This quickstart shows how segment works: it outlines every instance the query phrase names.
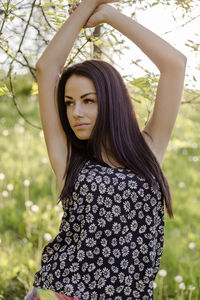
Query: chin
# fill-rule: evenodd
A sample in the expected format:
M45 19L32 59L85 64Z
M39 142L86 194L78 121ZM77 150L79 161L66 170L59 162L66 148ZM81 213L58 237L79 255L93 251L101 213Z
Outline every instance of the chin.
M90 137L86 135L76 135L76 137L80 140L88 140Z

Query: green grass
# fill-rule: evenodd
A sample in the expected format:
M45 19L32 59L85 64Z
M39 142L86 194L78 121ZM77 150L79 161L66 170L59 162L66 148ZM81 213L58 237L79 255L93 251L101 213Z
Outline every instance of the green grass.
M41 131L23 122L16 110L12 100L6 97L2 97L0 115L0 158L0 209L1 213L0 226L0 299L12 300L23 299L33 283L33 276L40 266L42 248L48 243L47 239L57 234L62 213L61 207L56 205L58 198L58 189L55 176L50 166L43 136ZM199 110L191 105L182 106L165 158L163 168L170 184L173 199L174 215L174 220L170 220L166 213L165 245L160 269L168 271L165 277L158 275L156 279L155 300L171 299L182 300L180 299L195 300L200 299L200 261L199 257L200 249L199 233L200 229L200 212L199 208L200 196L199 180L200 176L200 143L198 138L200 125ZM41 126L39 115L39 107L35 96L30 96L31 85L27 78L27 87L23 89L18 88L18 98L19 106L25 115L32 123ZM174 277L181 274L185 286L185 290L180 289ZM142 111L146 107L138 104L135 109L140 110L139 114L144 115ZM27 178L30 182L29 187L23 184ZM195 291L189 291L189 286L195 286ZM190 250L191 245L196 246Z

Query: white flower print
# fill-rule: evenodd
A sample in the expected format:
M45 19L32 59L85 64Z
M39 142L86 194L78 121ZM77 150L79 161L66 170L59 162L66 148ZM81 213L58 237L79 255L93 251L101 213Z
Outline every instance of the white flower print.
M111 198L107 197L106 198L105 200L104 198L104 205L108 208L110 208L112 206L112 202Z
M102 273L102 270L101 269L97 269L94 274L94 275L95 280L97 280L101 277Z
M122 256L124 257L128 255L129 254L129 250L128 246L124 246L122 249Z
M112 229L114 233L114 234L118 234L120 232L121 228L121 224L116 222L114 222L112 228Z
M118 258L119 258L121 254L119 249L114 249L113 251L113 255Z
M110 276L110 270L108 268L104 267L103 270L103 272L102 273L105 278L109 278Z
M120 266L122 269L126 269L127 268L129 263L127 259L123 259L120 264Z
M91 203L92 202L94 197L92 193L87 193L86 197L86 201L89 203Z
M118 184L118 180L115 176L115 178L112 178L113 185L117 185Z
M92 238L87 238L86 241L86 246L91 247L95 246L96 244L96 240L95 240Z
M88 186L89 185L85 184L81 187L80 192L80 194L84 196L87 194L88 190Z
M103 238L101 240L101 245L104 247L106 247L108 242L107 243L107 239Z
M123 207L126 212L130 211L130 202L128 201L124 201L123 203Z
M98 189L101 194L104 194L106 191L106 187L104 183L102 183L100 184Z
M118 190L121 191L125 189L126 185L126 183L124 182L120 182L118 185Z
M119 281L121 284L123 282L125 277L124 273L120 272L118 275Z
M116 217L120 215L121 211L121 210L120 206L116 205L113 205L112 210L114 216Z
M117 276L112 276L111 278L111 282L114 284L116 282L117 278Z
M92 182L94 180L94 176L90 175L88 175L86 179L87 182Z
M102 266L104 261L102 257L99 257L97 261L98 266Z
M131 286L133 281L133 279L131 275L129 275L125 277L125 284L129 286Z
M96 176L95 179L98 184L102 182L102 177L100 176Z
M108 177L107 175L103 177L103 179L104 183L108 185L108 183L109 185L111 181L109 175Z
M94 181L91 185L91 191L95 192L97 189L97 185Z
M111 296L114 294L114 289L113 285L110 285L106 286L105 290L108 295Z
M109 247L105 247L104 249L103 247L102 253L104 257L106 257L110 256L110 253L111 251Z
M94 215L92 213L88 213L86 216L86 222L91 223L92 223L94 219Z
M106 220L109 222L111 222L113 219L113 214L112 213L108 211L105 215Z
M153 293L153 283L154 277L158 270L162 253L164 229L164 209L161 192L156 188L153 193L152 188L144 178L139 177L130 170L126 169L117 169L104 166L89 159L85 164L75 181L71 197L62 200L62 204L64 212L59 233L54 240L45 247L42 258L42 267L35 277L35 286L49 289L86 300L130 300L134 299L151 300ZM73 291L69 292L71 284Z
M115 191L113 186L111 184L109 187L108 185L107 192L109 195L113 195Z
M86 283L90 282L91 278L92 277L88 274L87 274L82 277L82 278L85 283Z
M135 272L135 266L131 264L128 269L129 273L132 274Z
M89 231L90 233L94 233L97 229L97 227L94 223L89 226Z
M136 220L133 220L131 223L131 229L132 231L136 231L138 227L138 224Z
M93 205L92 207L92 211L93 213L97 213L98 209L98 206L97 205Z
M66 293L69 295L71 295L72 292L73 294L74 289L72 284L67 284L64 288Z
M104 201L104 197L101 195L99 197L98 195L97 201L98 205L103 205Z
M125 237L126 242L129 243L131 242L129 241L131 241L133 236L132 233L129 232Z
M76 284L81 280L81 278L80 274L77 273L73 275L72 278L72 282Z
M101 209L100 207L99 214L100 216L104 216L106 212L106 210L102 207Z
M144 284L142 280L138 280L140 281L136 283L136 287L140 292L144 291Z
M131 193L130 189L126 189L123 193L123 197L122 195L123 199L125 199L129 198Z
M124 237L121 236L119 239L119 244L122 245L126 242L125 241Z
M101 277L98 281L98 282L97 284L98 288L103 288L104 287L106 282L105 278Z
M101 227L105 227L106 223L106 222L103 218L99 218L98 221L98 225Z
M116 203L121 203L122 198L120 194L118 194L118 193L114 195L114 201L118 202Z
M128 187L130 187L132 189L137 189L138 184L137 183L137 182L133 180L129 180L128 183Z

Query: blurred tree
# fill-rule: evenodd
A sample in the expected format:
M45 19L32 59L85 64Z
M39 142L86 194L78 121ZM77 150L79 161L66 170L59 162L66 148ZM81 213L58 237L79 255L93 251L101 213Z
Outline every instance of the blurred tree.
M37 81L35 64L39 57L51 38L66 19L68 7L75 1L73 0L0 0L0 17L1 21L0 28L0 51L1 59L0 64L5 71L1 77L0 96L5 94L12 98L21 116L25 119L17 104L13 75L19 70L24 73L29 72L33 79L33 93L37 94L37 86L35 82ZM113 58L117 55L119 59L123 54L123 50L128 48L125 42L124 37L108 26L106 25L101 25L93 29L82 29L80 33L80 37L76 42L66 63L66 65L90 58L92 57L106 59L113 63ZM129 15L133 17L137 17L137 12L161 4L165 6L171 7L172 15L174 10L180 10L182 23L178 26L183 26L200 16L198 15L194 16L195 7L200 4L198 0L173 0L175 1L167 0L156 1L150 0L123 0L115 4L119 10L128 9ZM125 78L133 85L138 88L145 99L152 101L155 90L155 84L151 85L148 84L157 81L157 76L145 69L145 76L137 80L131 74ZM192 51L199 51L200 44L192 40L188 40L185 45L190 47ZM131 62L141 68L142 68L139 60ZM8 80L9 84L5 84ZM195 97L192 101L196 101Z

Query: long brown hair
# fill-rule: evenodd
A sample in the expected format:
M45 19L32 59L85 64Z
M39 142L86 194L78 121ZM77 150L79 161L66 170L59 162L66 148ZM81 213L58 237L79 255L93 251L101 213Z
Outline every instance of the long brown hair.
M101 60L88 60L81 63L76 64L64 70L61 76L58 87L57 97L60 120L67 137L68 154L67 157L65 174L63 176L63 180L65 177L65 183L59 198L61 200L71 196L75 179L86 161L95 157L96 161L102 164L105 164L102 158L101 151L101 147L104 143L105 136L108 135L112 153L117 161L122 165L131 170L136 174L145 178L150 184L155 185L155 177L160 186L169 216L173 217L172 203L170 191L168 183L155 156L146 143L140 130L132 102L128 91L123 79L119 73L113 66L106 62ZM92 80L95 86L98 100L98 116L90 138L87 140L81 140L76 137L70 126L67 118L65 102L64 101L66 82L72 74L84 76Z

